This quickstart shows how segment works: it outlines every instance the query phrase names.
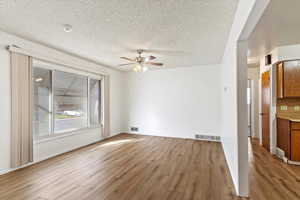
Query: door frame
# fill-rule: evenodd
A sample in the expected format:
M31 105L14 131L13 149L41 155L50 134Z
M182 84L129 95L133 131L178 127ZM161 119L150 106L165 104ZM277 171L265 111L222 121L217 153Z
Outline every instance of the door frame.
M271 120L270 122L271 116L271 94L272 96L271 89L271 84L272 86L271 77L271 73L272 75L271 69L270 69L261 73L260 76L261 81L260 84L260 94L261 92L260 99L261 104L260 113L260 117L261 125L260 129L261 133L261 137L260 138L261 142L260 142L262 146L264 146L266 149L271 152ZM266 148L264 145L263 124L263 115L264 117L265 113L263 113L263 76L267 73L268 73L269 79L269 100L269 108L268 117L269 118L265 119L268 124L268 129L269 131L267 141L268 146Z
M252 138L254 134L253 135L255 128L255 115L254 111L255 105L254 97L255 99L254 89L253 84L254 86L254 80L249 78L248 77L247 84L247 91L249 87L250 89L250 105L248 105L248 127L250 130L248 137ZM248 93L247 95L247 102L248 100ZM249 127L249 124L251 126ZM250 109L250 114L249 112ZM249 123L250 120L250 124Z
M277 86L276 85L276 72L277 74L276 67L277 63L273 63L273 64L266 66L261 67L260 73L259 84L260 89L259 90L259 113L263 112L262 111L262 96L261 92L262 82L261 76L264 72L269 71L270 71L270 116L269 120L270 128L270 153L274 155L276 154L276 143L277 137L276 139L277 132L276 111L276 104L277 100L276 91ZM262 118L260 114L259 116L259 142L261 146L262 144Z
M233 107L233 112L232 121L229 121L231 127L227 129L231 131L229 140L222 139L224 150L236 192L238 196L247 197L249 190L249 162L248 158L249 154L248 149L247 124L247 105L246 98L247 78L248 62L247 64L248 46L248 40L257 23L258 23L266 8L270 2L270 0L260 0L258 1L254 0L252 1L240 1L235 15L238 16L241 14L240 18L234 20L229 37L224 56L227 56L223 67L233 67L233 71L229 71L228 73L229 80L224 83L224 92L228 92L228 98L233 98L231 104ZM246 11L242 8L247 8ZM233 77L230 76L232 72ZM231 143L229 145L226 141Z

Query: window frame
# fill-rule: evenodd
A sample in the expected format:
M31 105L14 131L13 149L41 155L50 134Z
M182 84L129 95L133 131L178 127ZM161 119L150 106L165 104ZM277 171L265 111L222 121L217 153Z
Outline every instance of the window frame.
M41 140L46 140L58 138L66 136L70 136L75 134L79 134L81 131L94 129L98 129L102 127L103 113L103 107L102 103L103 95L102 89L103 81L103 76L97 74L93 74L78 70L71 69L58 64L50 63L52 62L42 61L38 59L34 59L33 62L32 68L39 68L49 70L51 79L50 80L51 87L49 100L50 108L49 112L51 116L50 119L51 126L47 135L40 136L39 134L36 134L34 138ZM53 78L56 71L63 72L83 76L87 78L87 127L80 128L69 131L62 131L58 133L55 133L54 128L55 123L54 106L54 89ZM90 79L98 80L100 85L99 100L100 104L99 109L99 124L97 125L91 126L90 121L90 108L89 104L90 98ZM33 85L34 88L34 82Z
M88 108L87 106L88 112L88 127L91 128L100 128L102 127L102 123L103 115L102 116L103 110L102 104L103 100L103 95L102 90L103 90L102 86L103 82L103 79L96 79L92 77L88 77ZM91 79L96 80L99 82L99 106L98 110L99 124L91 126L90 115L90 85L90 81Z

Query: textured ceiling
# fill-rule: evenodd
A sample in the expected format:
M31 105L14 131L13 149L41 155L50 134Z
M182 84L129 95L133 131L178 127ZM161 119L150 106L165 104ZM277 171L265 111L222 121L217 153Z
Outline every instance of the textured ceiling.
M249 56L253 60L259 61L259 57L263 56L270 52L273 48L280 46L296 44L300 44L300 14L299 10L300 6L300 0L272 0L270 4L266 10L260 21L256 27L249 40Z
M6 0L0 0L0 29L34 41L90 59L109 66L115 67L124 62L119 59L120 56L134 57L136 48L149 49L148 53L157 57L156 61L165 63L165 67L181 67L219 63L222 57L235 12L238 0L112 0ZM62 24L71 24L74 28L70 34L63 31Z

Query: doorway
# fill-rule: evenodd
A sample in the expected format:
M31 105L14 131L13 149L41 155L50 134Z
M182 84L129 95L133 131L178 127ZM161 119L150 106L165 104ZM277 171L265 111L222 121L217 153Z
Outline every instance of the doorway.
M252 106L252 80L250 79L248 79L247 84L247 103L248 119L248 137L252 137L253 126L252 125L253 121L252 119L253 115Z
M267 71L262 74L261 83L261 89L262 107L261 117L262 125L262 143L263 147L269 151L270 151L270 94L270 71Z

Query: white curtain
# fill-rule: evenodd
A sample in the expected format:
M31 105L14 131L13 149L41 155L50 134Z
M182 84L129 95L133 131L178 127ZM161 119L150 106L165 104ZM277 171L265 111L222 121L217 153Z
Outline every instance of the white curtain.
M19 53L11 52L11 167L14 168L19 167L33 161L33 147L32 124L32 58L28 56Z
M103 107L102 105L103 111L102 128L102 136L105 138L110 136L110 78L107 74L105 77L104 75L103 88L102 86L103 92L102 91L103 99Z

